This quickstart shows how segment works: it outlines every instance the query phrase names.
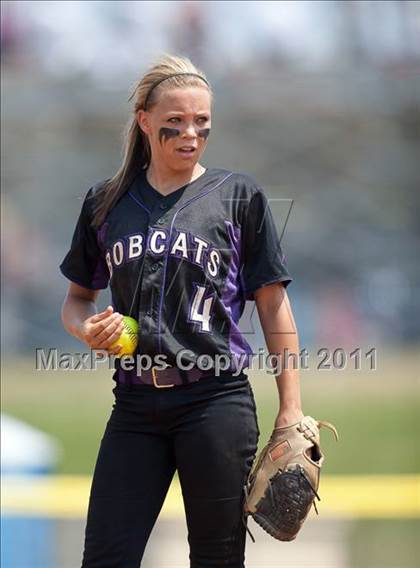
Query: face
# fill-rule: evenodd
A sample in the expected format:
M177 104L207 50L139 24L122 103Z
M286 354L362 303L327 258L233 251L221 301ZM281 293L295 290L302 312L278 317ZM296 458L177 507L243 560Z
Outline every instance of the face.
M140 126L147 135L151 146L152 158L158 164L163 162L167 167L179 171L193 168L200 159L205 149L211 126L211 97L207 88L193 87L179 88L163 91L156 104L148 112L141 110L136 114Z

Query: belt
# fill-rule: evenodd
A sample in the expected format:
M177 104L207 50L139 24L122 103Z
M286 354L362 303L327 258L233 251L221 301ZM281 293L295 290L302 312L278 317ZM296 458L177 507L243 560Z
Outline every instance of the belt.
M167 366L166 368L156 367L152 367L148 370L142 370L141 375L137 375L135 370L124 370L120 368L117 371L116 379L119 384L135 384L149 385L158 388L169 388L180 385L184 385L196 382L202 379L215 376L214 371L205 371L195 367L190 370L185 370L172 366Z

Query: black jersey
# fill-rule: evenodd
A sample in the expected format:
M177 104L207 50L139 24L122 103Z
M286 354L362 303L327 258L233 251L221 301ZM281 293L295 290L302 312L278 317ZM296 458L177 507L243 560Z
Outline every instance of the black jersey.
M98 230L91 227L93 198L100 184L91 187L85 197L69 251L60 265L60 271L70 280L89 289L104 289L110 286L114 310L137 319L139 323L138 352L153 357L163 353L168 364L177 365L177 353L182 352L182 361L195 363L199 355L225 354L231 358L252 356L252 349L239 329L238 324L247 300L253 300L255 289L279 281L286 287L292 280L286 265L273 215L265 192L250 175L219 168L209 168L196 179L166 196L161 194L149 184L144 171L138 175L128 191L117 201Z

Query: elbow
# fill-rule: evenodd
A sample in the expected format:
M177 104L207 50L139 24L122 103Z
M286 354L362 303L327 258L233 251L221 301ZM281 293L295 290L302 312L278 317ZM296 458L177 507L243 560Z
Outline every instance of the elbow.
M66 295L61 306L61 311L60 313L62 325L63 327L68 333L72 334L72 331L70 330L69 323L69 296L67 293Z

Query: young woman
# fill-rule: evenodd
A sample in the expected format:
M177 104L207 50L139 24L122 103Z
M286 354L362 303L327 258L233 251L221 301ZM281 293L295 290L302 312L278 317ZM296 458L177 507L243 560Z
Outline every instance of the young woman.
M137 568L175 472L178 472L186 515L191 568L243 567L246 531L243 515L244 486L256 453L259 434L254 397L245 369L250 366L252 351L237 325L247 299L255 301L270 354L298 353L298 340L286 287L291 280L285 265L278 236L265 193L250 175L213 167L207 168L200 163L211 128L212 91L206 76L185 57L165 55L140 79L134 90L134 115L127 128L123 163L114 177L94 184L86 194L70 248L59 268L71 282L61 311L65 329L93 349L106 349L110 354L118 355L123 316L129 315L139 322L138 343L135 360L142 357L142 366L123 365L123 357L115 359L115 401L101 443L93 477L85 535L82 568ZM285 426L302 419L298 370L289 368L275 377L281 406L272 426ZM96 302L99 292L110 284L113 304L97 314ZM146 356L152 365L143 365Z

